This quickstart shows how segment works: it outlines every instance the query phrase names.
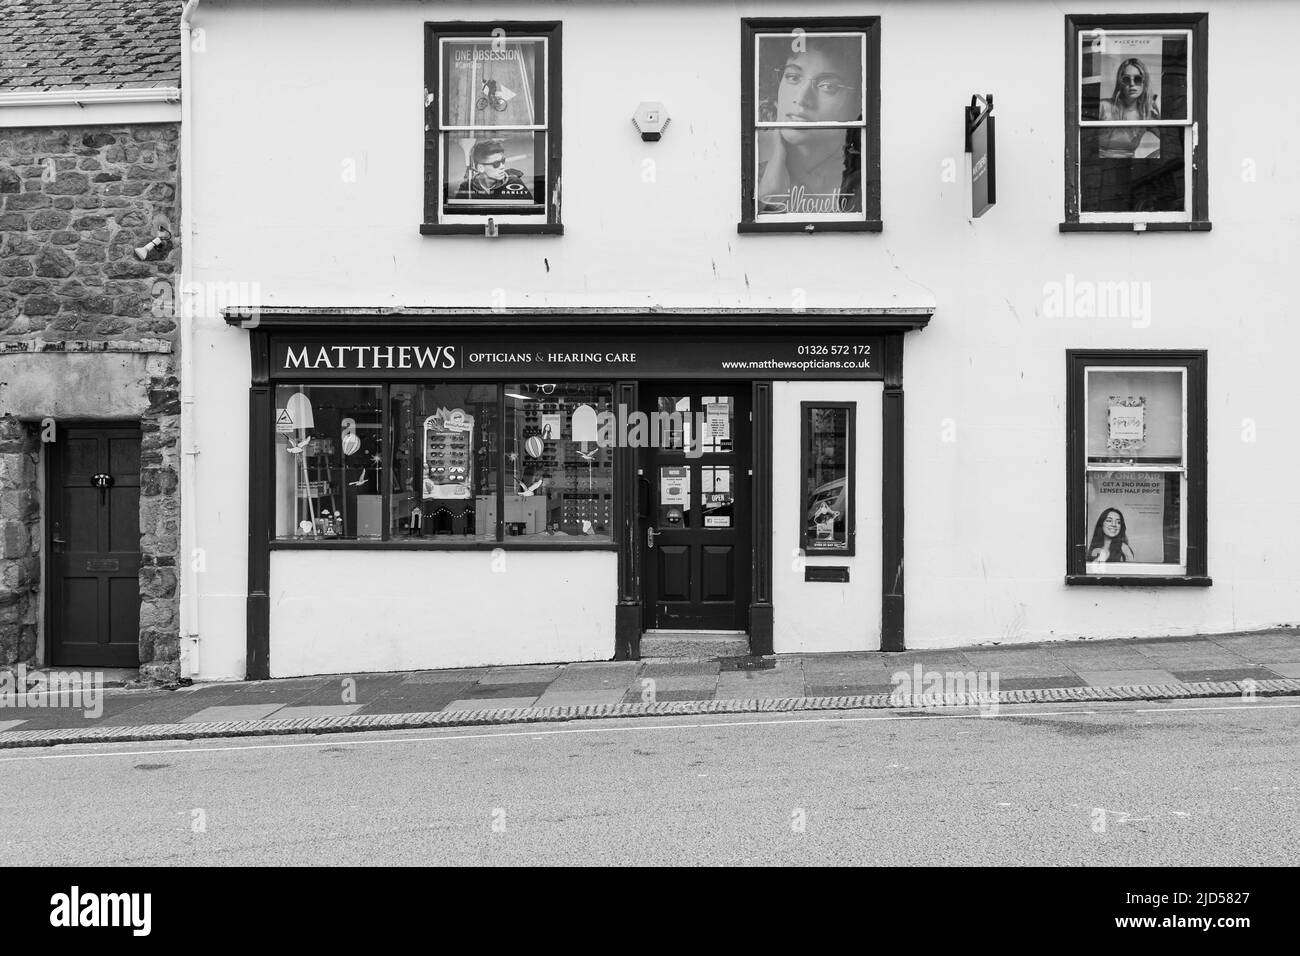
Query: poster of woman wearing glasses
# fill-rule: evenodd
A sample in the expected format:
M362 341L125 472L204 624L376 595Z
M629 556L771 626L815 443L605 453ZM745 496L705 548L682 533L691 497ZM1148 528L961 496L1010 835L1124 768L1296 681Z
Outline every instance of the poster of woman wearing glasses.
M766 216L859 218L863 209L862 142L864 111L865 35L795 33L757 37L756 214Z
M1107 34L1088 37L1084 40L1085 92L1090 85L1096 90L1095 111L1089 108L1085 119L1132 124L1136 121L1162 119L1161 100L1164 58L1163 51L1164 38L1157 34L1122 35ZM1132 125L1105 127L1099 142L1099 158L1158 159L1160 155L1160 139L1155 128Z

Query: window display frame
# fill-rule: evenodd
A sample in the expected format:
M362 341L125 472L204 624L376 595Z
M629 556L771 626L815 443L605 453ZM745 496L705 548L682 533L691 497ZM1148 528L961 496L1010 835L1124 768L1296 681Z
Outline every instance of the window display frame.
M880 16L859 17L745 18L741 20L740 82L741 130L741 218L736 229L740 233L778 233L827 231L848 232L881 232L880 164ZM800 30L812 39L821 34L862 34L864 54L862 99L865 105L862 119L844 127L861 130L860 174L862 187L862 209L860 213L790 214L759 214L757 210L757 133L771 125L758 121L756 112L759 94L757 44L760 37L781 34L793 34Z
M1067 464L1066 585L1165 586L1211 586L1207 569L1207 353L1203 351L1150 350L1068 350L1067 355ZM1142 373L1182 372L1182 463L1137 460L1088 462L1088 387L1090 374L1109 372ZM1105 562L1088 561L1088 485L1091 474L1126 473L1141 474L1181 473L1179 512L1181 536L1179 565L1144 562L1105 568Z
M1065 20L1065 107L1064 218L1059 231L1208 231L1211 227L1208 214L1207 117L1208 13L1172 14L1106 15L1066 15ZM1122 121L1082 120L1082 37L1100 32L1118 36L1145 34L1181 34L1187 36L1189 81L1187 85L1188 113L1187 118ZM1183 149L1184 209L1180 211L1083 211L1082 135L1085 130L1114 126L1174 127L1183 128Z
M582 536L574 536L569 540L539 540L541 536L506 534L505 491L500 479L494 494L497 500L491 541L455 535L409 538L396 535L393 526L393 459L396 452L392 406L394 390L409 386L470 385L490 386L495 389L498 421L505 422L507 389L515 384L514 380L491 378L370 380L341 377L327 382L282 378L270 387L273 394L276 388L341 387L379 387L382 406L383 463L381 480L382 536L369 538L311 537L269 537L268 546L271 550L428 550L461 551L532 550L559 551L617 551L619 546L615 532L621 520L622 505L618 498L620 459L617 448L609 447L611 532L607 540L588 540ZM606 386L613 397L619 384L611 380L573 379L552 384L551 388L561 388L569 384ZM266 481L264 492L272 521L276 521L276 484L273 473ZM275 461L277 434L273 425L269 431L268 466ZM503 474L507 452L503 441L496 449L498 474ZM422 441L425 434L422 420L415 436L415 441ZM424 480L422 474L408 479L420 484Z
M800 402L800 449L799 546L805 557L824 556L854 556L856 552L856 413L857 403L852 401L812 401ZM811 450L811 414L814 409L845 409L847 413L845 427L845 469L843 497L847 517L844 524L845 540L842 545L818 546L808 531L808 502L814 489L809 486L809 470L812 463Z
M499 234L561 235L559 185L561 181L562 95L562 25L560 21L514 21L454 22L425 22L424 203L420 232L424 235L486 235L490 229ZM444 48L456 41L480 41L487 44L522 41L540 41L543 45L543 63L538 72L547 86L538 106L544 122L519 125L447 125L443 117ZM471 135L478 129L500 129L504 134L542 136L545 144L539 155L546 170L540 178L546 195L532 198L531 206L540 207L540 211L522 211L522 204L494 202L471 203L447 202L444 187L444 141L447 135Z

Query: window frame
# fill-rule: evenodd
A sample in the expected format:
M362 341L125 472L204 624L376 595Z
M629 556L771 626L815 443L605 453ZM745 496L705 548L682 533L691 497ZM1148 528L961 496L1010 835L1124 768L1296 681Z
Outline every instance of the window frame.
M496 388L498 417L504 423L506 390L515 380L473 377L385 380L378 381L347 377L327 381L282 379L271 383L273 416L275 390L281 387L301 389L311 387L379 387L383 411L384 464L381 482L383 535L379 538L355 539L321 538L279 538L271 531L268 542L270 550L430 550L453 551L535 550L554 551L615 551L620 547L613 528L608 540L586 542L582 539L537 541L535 536L513 536L505 534L504 483L498 480L495 528L492 540L465 540L460 536L430 537L411 540L394 537L392 517L392 488L393 462L396 446L392 440L394 427L391 412L393 390L404 386L487 385ZM619 458L615 447L610 449L611 517L617 523L617 475ZM273 526L276 519L276 483L273 468L265 480L269 512ZM609 387L611 397L616 394L617 384L613 379L568 379L555 384L595 384ZM504 474L507 452L503 441L497 451L498 474ZM275 462L277 432L271 427L268 463Z
M825 556L855 556L856 552L856 419L857 401L828 401L808 400L800 402L800 411L799 546L805 558ZM811 425L812 409L846 409L845 436L845 506L848 513L845 525L845 542L844 546L809 548L810 538L807 528L807 512L810 489L809 480Z
M425 21L423 34L425 66L424 105L424 198L420 231L422 235L562 235L561 206L562 168L562 21L543 21ZM507 210L457 211L444 210L442 171L442 133L455 132L464 128L442 126L441 86L443 74L441 52L444 40L478 39L490 42L497 35L509 40L542 39L546 40L544 72L546 79L545 109L546 161L544 215L519 213Z
M880 173L880 22L880 16L822 17L741 18L740 88L741 124L741 217L737 227L738 233L882 232ZM810 35L851 32L864 34L865 53L862 170L863 174L863 218L758 220L756 207L756 128L755 111L758 94L755 73L757 67L755 47L759 34L791 32L801 27Z
M1157 586L1211 586L1207 563L1207 352L1203 350L1067 350L1066 421L1067 425L1066 564L1066 585L1150 587ZM1089 574L1087 558L1087 486L1089 470L1127 470L1147 472L1180 470L1185 473L1181 502L1183 573L1142 570ZM1153 465L1103 469L1099 467L1089 468L1087 458L1088 371L1181 371L1183 375L1184 446L1182 469Z
M1208 13L1173 13L1163 14L1065 15L1065 105L1064 221L1059 224L1060 232L1209 231L1207 154L1208 150L1208 75ZM1184 127L1184 165L1186 210L1182 213L1156 212L1152 213L1120 212L1089 213L1081 211L1080 134L1087 126L1080 122L1081 98L1081 35L1102 30L1115 33L1181 32L1189 34L1189 122L1155 121L1134 124Z

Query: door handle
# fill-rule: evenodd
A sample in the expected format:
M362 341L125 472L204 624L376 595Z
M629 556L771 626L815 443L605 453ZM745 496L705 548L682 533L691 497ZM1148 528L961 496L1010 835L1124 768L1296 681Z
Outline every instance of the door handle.
M58 537L51 537L51 543L55 545L61 546L67 544L66 540Z
M646 539L647 547L651 549L655 548L655 538L657 534L661 534L652 526L647 526L646 531Z

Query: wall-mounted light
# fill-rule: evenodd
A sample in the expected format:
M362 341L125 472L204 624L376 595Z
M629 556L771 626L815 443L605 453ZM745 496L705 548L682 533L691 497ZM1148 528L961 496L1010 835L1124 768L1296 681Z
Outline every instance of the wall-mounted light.
M133 250L135 255L141 262L149 259L152 252L156 249L160 250L156 258L161 258L171 251L173 245L170 231L160 226L157 236L146 244Z

